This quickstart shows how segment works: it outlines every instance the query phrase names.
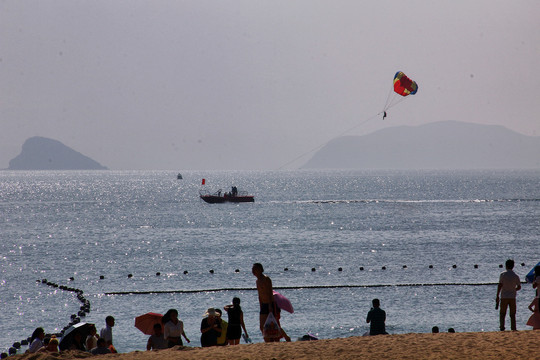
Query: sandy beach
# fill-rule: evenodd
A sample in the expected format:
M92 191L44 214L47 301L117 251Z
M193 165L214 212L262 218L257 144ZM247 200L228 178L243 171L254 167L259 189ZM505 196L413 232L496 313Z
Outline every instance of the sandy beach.
M534 359L540 359L537 351L540 340L540 331L524 331L512 332L467 333L410 334L368 337L355 337L305 342L277 343L262 343L234 346L206 348L178 347L171 349L152 352L138 351L129 353L102 355L106 358L124 360L156 360L190 359L195 360L210 359L214 360L225 359L370 359ZM26 354L9 357L13 359L43 360L64 359L77 359L93 356L87 353L71 351L59 354Z

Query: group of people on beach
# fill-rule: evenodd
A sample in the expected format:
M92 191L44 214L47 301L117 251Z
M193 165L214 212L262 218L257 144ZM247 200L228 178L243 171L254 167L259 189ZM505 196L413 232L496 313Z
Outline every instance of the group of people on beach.
M200 326L201 335L200 340L202 347L230 345L239 345L243 330L245 342L251 342L245 326L243 313L239 297L234 297L231 304L223 306L228 315L228 322L222 319L222 311L218 308L209 308L205 313ZM259 326L265 342L276 342L283 338L287 341L292 341L280 324L280 314L281 310L274 300L274 295L272 281L264 272L263 264L255 263L252 268L253 275L257 278L256 283L260 308L259 313ZM506 315L509 308L511 324L511 330L516 330L516 294L521 288L521 281L518 275L513 272L514 260L508 259L505 264L506 270L500 274L496 298L496 307L499 311L500 330L504 332ZM182 337L187 343L191 343L184 331L184 326L176 309L169 309L162 318L160 322L153 325L153 333L149 338L147 344L147 350L156 350L169 348L183 344ZM89 333L85 340L76 330L72 335L70 344L64 349L89 351L93 354L103 354L116 352L113 344L112 329L115 323L114 317L107 316L106 325L101 331L99 337L94 325L90 324ZM59 341L54 335L46 339L43 328L37 328L32 335L28 352L59 352ZM380 308L380 300L375 298L365 321L370 324L370 331L364 335L375 335L388 334L385 328L386 312ZM526 324L540 330L540 266L536 266L533 286L536 290L536 296L527 308L533 313ZM438 332L438 327L434 327L431 332ZM454 332L452 328L448 332Z
M106 316L106 326L101 329L99 337L97 334L97 330L94 324L89 324L88 334L84 340L80 330L74 330L70 336L70 340L69 344L65 344L60 350L60 343L54 334L49 337L46 337L44 329L40 327L35 329L30 339L27 353L37 353L41 352L50 353L56 353L62 350L74 350L87 351L95 355L110 353L116 353L112 340L112 328L116 320L111 316Z
M495 308L499 310L499 325L501 331L505 331L505 320L508 309L509 311L512 332L517 330L516 321L516 310L517 312L516 299L517 291L521 290L521 281L518 275L513 271L514 265L514 260L508 259L505 264L506 270L500 274L496 297L496 303ZM540 283L540 266L534 267L534 278L532 286L536 291L535 297L529 305L528 308L532 313L526 324L532 326L534 330L540 329L540 305L539 301Z
M201 334L200 341L202 347L233 345L239 345L243 329L246 339L249 339L243 317L243 312L240 305L240 298L234 297L232 303L223 307L228 314L228 322L222 319L222 311L217 308L209 308L205 313L200 325ZM170 348L178 345L183 346L182 336L187 343L191 342L185 333L183 323L178 317L178 311L175 309L170 309L162 318L161 323L155 323L153 327L154 334L149 337L147 344L147 350L156 350Z

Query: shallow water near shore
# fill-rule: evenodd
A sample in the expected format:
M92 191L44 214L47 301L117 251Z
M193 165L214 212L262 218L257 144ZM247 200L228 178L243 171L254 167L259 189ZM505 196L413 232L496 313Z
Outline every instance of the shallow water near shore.
M30 335L34 328L41 325L48 332L59 332L81 306L74 293L36 282L43 279L83 290L93 309L83 320L103 328L105 315L115 315L114 342L120 352L144 349L147 337L133 326L135 316L148 312L164 312L170 308L178 309L192 346L199 346L200 321L207 307L224 307L235 296L241 297L248 331L254 342L262 341L258 327L258 304L251 264L261 262L276 287L294 303L295 314L282 313L282 325L294 340L310 331L323 339L361 335L368 329L365 319L372 298L378 297L387 313L387 330L391 333L429 332L434 325L459 331L493 331L499 329L494 299L500 266L508 257L516 260L516 273L522 278L538 260L538 236L540 228L540 171L308 171L274 172L182 172L183 180L177 180L174 172L161 171L105 172L18 172L0 171L1 252L0 263L0 352ZM197 197L202 177L210 189L228 191L233 184L255 195L255 204L206 204ZM518 295L518 329L525 329L534 292L527 284ZM152 291L193 290L185 293L152 293Z

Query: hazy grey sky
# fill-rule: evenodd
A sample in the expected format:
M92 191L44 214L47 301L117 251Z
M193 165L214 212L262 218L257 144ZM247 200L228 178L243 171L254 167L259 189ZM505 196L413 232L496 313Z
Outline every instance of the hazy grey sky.
M8 161L19 153L25 139L38 135L56 139L112 169L274 169L359 124L349 135L366 134L385 127L451 120L502 125L526 135L540 136L540 1L465 0L447 1L412 0L404 1L229 0L88 0L4 0L0 2L0 168L8 167ZM386 120L373 117L382 110L394 75L400 69L419 83L419 93L391 109ZM303 165L308 156L291 166Z

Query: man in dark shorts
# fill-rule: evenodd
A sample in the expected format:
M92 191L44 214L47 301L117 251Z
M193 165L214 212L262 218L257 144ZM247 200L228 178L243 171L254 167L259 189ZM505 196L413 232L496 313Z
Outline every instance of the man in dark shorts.
M262 264L258 263L254 263L252 268L252 272L257 278L256 283L258 292L258 296L260 305L260 328L262 334L265 322L270 312L274 313L274 303L272 282L270 278L263 273L264 271Z

